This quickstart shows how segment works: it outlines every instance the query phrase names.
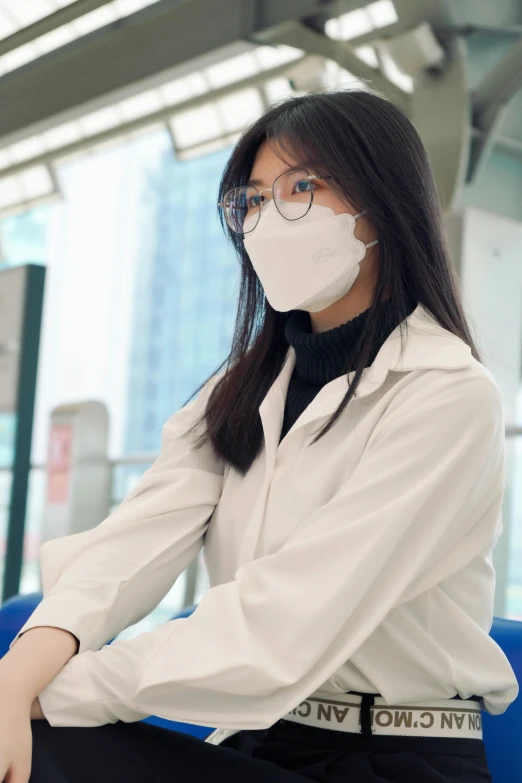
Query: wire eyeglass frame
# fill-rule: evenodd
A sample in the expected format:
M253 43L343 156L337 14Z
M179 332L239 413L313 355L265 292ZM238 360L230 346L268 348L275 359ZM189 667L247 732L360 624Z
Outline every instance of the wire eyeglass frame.
M273 200L278 211L286 220L292 221L301 219L309 212L314 200L314 180L331 180L335 177L310 174L306 169L301 168L290 170L279 175L274 181L271 187L259 190L253 185L243 186L238 187L251 187L259 196L266 191L271 191ZM277 202L279 201L275 197L274 189L277 182L281 177L291 174L293 172L305 172L307 176L301 179L308 180L312 186L310 193L310 202L305 213L296 218L289 218L284 215L279 208ZM218 201L218 206L222 208L224 213L227 224L235 234L243 235L250 233L255 229L259 222L263 207L267 205L268 201L264 204L260 204L258 210L258 218L253 228L246 231L238 231L233 227L229 221L227 213L227 197L239 188L233 188L226 193L222 201Z

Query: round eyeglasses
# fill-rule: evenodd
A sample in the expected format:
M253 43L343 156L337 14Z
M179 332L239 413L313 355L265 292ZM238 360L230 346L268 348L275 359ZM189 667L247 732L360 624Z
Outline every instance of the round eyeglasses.
M261 194L271 190L275 206L281 215L288 220L298 220L305 216L310 209L313 202L314 186L314 180L330 180L334 177L313 175L304 169L296 169L284 173L276 178L271 188L267 188L260 191L252 185L241 186L231 189L218 204L223 210L227 224L235 233L242 234L249 233L254 230L260 219L262 209L270 200Z

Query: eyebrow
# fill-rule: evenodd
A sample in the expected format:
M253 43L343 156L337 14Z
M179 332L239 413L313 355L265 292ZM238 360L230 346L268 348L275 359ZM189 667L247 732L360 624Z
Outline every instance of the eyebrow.
M246 186L250 186L257 187L264 184L263 181L255 178L251 179L249 179ZM293 166L290 166L286 171L281 173L286 173L293 170L298 170L302 168L307 168L304 166L297 165Z

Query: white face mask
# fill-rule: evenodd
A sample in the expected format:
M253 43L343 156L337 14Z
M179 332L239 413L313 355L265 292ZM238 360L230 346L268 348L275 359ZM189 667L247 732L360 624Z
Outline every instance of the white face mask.
M244 235L244 245L270 304L276 310L282 312L298 309L313 313L321 311L340 299L350 290L360 271L360 262L366 254L366 248L376 244L378 239L366 245L354 236L355 221L364 211L355 216L348 213L336 214L331 208L314 204L304 217L292 221L284 218L279 212L271 199L263 210L255 230ZM289 214L293 208L300 215L301 208L299 204L285 204L285 211ZM244 227L247 232L256 217L250 217L245 222Z

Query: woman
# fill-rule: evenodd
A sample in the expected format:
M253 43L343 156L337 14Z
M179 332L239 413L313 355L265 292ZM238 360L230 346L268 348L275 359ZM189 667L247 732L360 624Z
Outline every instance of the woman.
M116 511L93 530L48 542L41 549L44 598L0 663L0 690L5 696L0 717L0 759L9 783L170 781L373 782L490 782L481 731L481 709L501 714L515 698L519 688L507 659L490 637L494 586L491 552L501 531L504 433L503 398L473 344L444 242L440 209L425 150L410 121L394 105L365 91L350 91L293 98L269 110L239 139L220 185L220 210L243 267L236 330L226 369L209 379L199 397L172 416L163 429L162 454ZM153 609L203 546L211 585L193 614L128 640L105 643ZM205 741L139 722L151 714L217 729ZM186 436L201 427L199 440L190 445Z

